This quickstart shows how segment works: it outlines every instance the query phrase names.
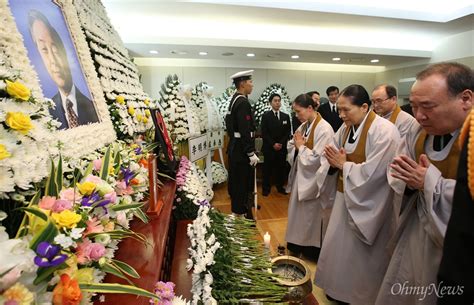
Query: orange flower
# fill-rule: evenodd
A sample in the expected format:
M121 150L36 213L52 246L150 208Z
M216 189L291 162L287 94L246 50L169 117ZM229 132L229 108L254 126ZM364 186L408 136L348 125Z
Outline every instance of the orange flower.
M141 182L136 178L134 178L130 181L131 185L137 185Z
M53 305L78 305L82 299L82 295L77 280L71 279L69 275L63 273L60 278L60 282L56 286L53 291Z
M145 168L148 168L148 163L147 159L143 158L139 161L139 163L140 165Z

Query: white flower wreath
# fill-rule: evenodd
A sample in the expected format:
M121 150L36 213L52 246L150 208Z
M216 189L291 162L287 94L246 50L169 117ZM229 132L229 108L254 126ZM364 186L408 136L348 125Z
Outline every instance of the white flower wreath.
M264 90L254 106L254 116L256 125L260 127L261 119L263 113L271 109L269 101L270 96L274 93L280 94L281 98L281 111L291 115L292 110L290 98L286 90L282 85L276 83L270 85Z

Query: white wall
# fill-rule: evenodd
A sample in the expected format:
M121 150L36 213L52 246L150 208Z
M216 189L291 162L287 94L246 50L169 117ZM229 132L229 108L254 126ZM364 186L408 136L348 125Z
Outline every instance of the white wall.
M254 69L254 90L250 97L256 101L266 87L273 83L279 83L285 87L291 98L295 98L299 94L314 90L319 91L322 96L326 96L325 91L327 87L334 85L342 89L346 86L357 83L363 86L370 92L374 86L375 80L375 73L351 72L317 71L285 70L280 69ZM236 72L248 69L252 69L252 67L242 68L202 67L168 67L146 66L138 66L142 78L141 79L145 90L152 98L158 98L161 85L169 74L177 74L181 81L186 84L195 85L204 80L213 87L215 96L220 95L231 83L230 76Z

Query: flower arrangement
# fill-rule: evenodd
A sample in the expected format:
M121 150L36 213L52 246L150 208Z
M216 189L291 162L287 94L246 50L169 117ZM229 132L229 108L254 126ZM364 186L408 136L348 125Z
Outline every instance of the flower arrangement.
M214 99L217 106L219 110L220 115L222 124L222 126L225 130L225 123L224 125L226 115L229 107L230 101L236 90L235 86L233 85L229 87L228 87L220 96Z
M0 197L8 198L8 194L18 190L27 190L32 188L34 183L38 182L48 175L48 170L47 166L51 148L57 147L57 143L52 134L60 124L51 118L47 109L52 105L47 101L35 98L28 87L21 81L19 73L8 67L6 61L0 57Z
M193 137L201 135L202 125L206 126L205 122L200 121L200 108L196 106L192 100L192 89L190 85L184 85L180 84L178 94L182 101L184 105L184 109L178 108L178 111L184 111L189 131L189 137Z
M213 184L219 184L224 182L227 181L228 175L228 173L224 165L218 162L212 161L211 165L212 177Z
M176 144L184 141L188 139L190 132L187 121L187 117L185 104L183 100L179 95L180 86L180 82L177 75L169 75L164 83L161 87L159 103L163 110L162 113L167 129L170 133L174 143Z
M208 184L207 179L203 171L198 168L184 156L181 157L176 177L177 188L174 201L175 205L174 210L174 215L176 219L195 219L200 205L204 203L208 202L212 199L213 195L212 187Z
M140 192L144 192L147 184L142 166L135 164L141 157L143 148L131 146L125 154L120 143L107 147L101 159L78 162L72 171L68 166L64 167L61 157L56 165L52 164L50 174L42 191L37 192L28 205L22 209L27 213L15 239L6 240L0 236L0 242L15 246L0 247L0 260L15 254L21 244L25 260L13 260L0 275L0 295L7 301L15 301L19 304L31 304L18 302L27 299L38 303L57 304L89 304L92 294L113 292L132 293L148 297L157 298L154 294L133 286L100 283L107 272L126 279L139 277L138 273L128 264L114 259L114 253L121 239L129 237L146 242L144 237L129 230L129 222L134 215L146 222L147 218L141 209L142 203L136 201Z
M153 127L153 123L150 118L150 108L156 107L155 102L144 92L139 79L138 69L132 61L117 32L113 28L101 2L86 0L80 0L74 2L92 56L100 79L100 84L106 98L113 125L119 139L131 139L135 133L143 133Z
M158 298L150 300L150 304L157 305L188 305L191 304L180 296L175 296L174 290L175 284L171 282L164 282L160 281L155 284L154 292Z
M200 125L200 129L201 133L205 133L207 131L208 127L208 114L207 107L204 94L204 90L208 88L209 87L206 82L201 82L195 86L192 91L191 104L197 108L198 110L197 114L199 122L201 123Z
M192 304L210 304L225 301L238 303L240 299L249 298L265 302L281 302L288 290L276 281L273 275L267 271L271 266L269 255L263 248L261 243L254 238L258 233L253 222L242 218L222 214L212 209L207 205L202 205L198 211L198 217L188 226L187 233L192 246L188 249L190 257L187 261L187 269L193 271L192 278L192 291L193 295Z
M260 126L262 116L264 112L270 110L271 108L269 101L269 97L274 93L280 94L281 98L281 111L291 115L292 110L290 98L286 90L282 85L276 83L270 85L264 90L254 106L254 116L257 126Z

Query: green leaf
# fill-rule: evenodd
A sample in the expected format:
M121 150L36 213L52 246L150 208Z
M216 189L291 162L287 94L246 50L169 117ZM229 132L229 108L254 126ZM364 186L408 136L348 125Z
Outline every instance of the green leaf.
M109 263L103 263L105 264L101 265L101 270L104 272L109 273L115 276L123 279L127 281L130 285L135 286L135 284L123 274L123 272L115 266Z
M63 166L62 157L60 154L59 159L57 166L55 180L56 178L56 183L58 190L57 189L58 195L61 190L62 190L63 182Z
M79 284L81 290L86 292L109 293L113 293L130 294L156 299L158 298L157 295L138 287L124 285L116 284L100 283L98 284Z
M49 220L45 228L34 236L30 243L30 248L35 251L39 243L45 241L49 242L53 241L54 237L57 236L58 232L57 227L50 221Z
M138 208L136 210L135 208L133 212L134 216L135 216L140 219L144 224L148 223L148 216L141 210L143 209Z
M86 177L92 173L93 169L93 162L90 162L85 171L83 177Z
M100 178L105 181L107 181L107 177L108 177L110 163L111 155L111 146L109 145L105 154L103 158L102 166L100 172Z
M29 204L28 206L30 207L34 205L38 205L39 202L41 198L41 189L39 189L35 194L32 199L31 199Z
M50 173L46 182L45 191L45 196L52 196L57 197L58 192L57 191L57 186L55 178L55 166L53 160L51 160L51 169Z
M126 209L140 208L145 204L141 203L136 203L134 204L128 204L116 205L110 208L111 210L115 211L128 210Z
M17 209L21 210L25 210L24 211L32 214L36 216L45 221L48 221L48 215L47 215L42 211L38 208L34 207L22 207Z
M121 157L120 152L117 152L114 159L114 171L115 175L118 175L120 171L121 161Z
M124 273L129 276L135 278L140 278L140 276L133 267L132 267L124 262L112 259L111 261L113 265L117 267L119 269Z
M75 188L77 184L78 180L79 182L83 176L82 175L79 169L77 168L75 168L74 171L74 176L73 187Z
M64 263L57 266L45 268L38 268L37 272L37 276L32 284L37 285L46 280L48 280L49 281L53 274L56 270L65 268L68 266Z

